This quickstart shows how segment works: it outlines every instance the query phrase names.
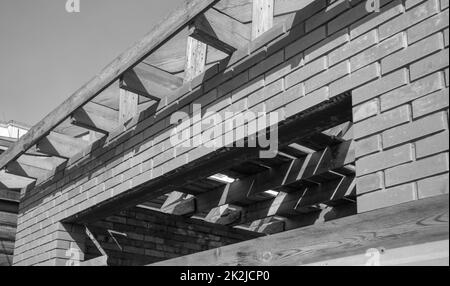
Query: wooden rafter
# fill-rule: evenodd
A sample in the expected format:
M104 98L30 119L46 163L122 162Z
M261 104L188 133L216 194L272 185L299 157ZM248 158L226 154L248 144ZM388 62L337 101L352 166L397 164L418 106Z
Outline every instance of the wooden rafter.
M95 77L73 94L64 102L33 127L10 148L0 156L0 169L4 168L7 164L16 159L27 150L38 142L59 124L109 86L121 77L123 73L133 67L140 61L167 42L172 36L183 28L195 17L214 5L219 0L192 0L194 1L184 2L182 7L181 7L164 20L132 47L120 55L106 67Z
M170 95L173 91L181 86L183 82L182 78L173 75L160 69L154 67L145 63L140 63L135 67L125 72L120 82L121 88L145 97L155 100L159 100Z
M60 157L65 158L69 158L77 154L81 151L88 146L89 142L84 140L75 138L65 135L53 132L47 136L41 139L37 144L37 149L41 152L48 155Z
M221 13L214 9L211 9L197 17L191 27L190 36L211 46L226 53L230 54L249 43L251 35L251 28L226 15Z

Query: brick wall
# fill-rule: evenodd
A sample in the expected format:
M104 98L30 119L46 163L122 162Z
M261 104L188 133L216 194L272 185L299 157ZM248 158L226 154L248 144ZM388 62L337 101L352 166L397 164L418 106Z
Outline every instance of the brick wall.
M353 95L356 148L357 157L356 168L357 173L358 213L437 195L448 193L448 104L449 100L448 85L448 28L449 16L448 1L429 0L427 1L414 1L398 2L399 11L404 12L396 17L378 23L377 40L372 47L351 59L352 70L377 62L381 77L354 90Z
M27 189L20 206L14 261L17 265L64 263L65 259L58 245L60 234L71 233L60 222L104 202L128 195L143 183L153 182L188 164L214 154L220 150L171 146L169 137L174 127L169 122L170 114L177 110L192 112L192 103L201 103L204 111L217 111L223 115L227 110L278 111L279 120L283 122L310 108L331 100L343 92L352 91L354 107L355 135L357 142L358 207L360 212L448 191L448 145L441 141L448 129L448 0L382 0L381 13L369 13L365 8L365 0L335 1L327 6L325 0L310 0L311 3L297 13L285 15L284 21L251 43L247 48L236 51L229 60L218 63L165 99L158 106L156 115L152 110L145 111L102 141L69 160L67 168Z
M116 215L108 217L101 221L89 225L89 229L95 236L97 240L108 256L108 265L115 266L145 265L159 261L223 246L255 238L263 235L257 233L205 222L201 220L186 218L174 215L165 214L150 210L136 207L129 210L123 211ZM85 252L85 260L98 256L99 252L93 243L87 241ZM110 234L108 230L114 230Z

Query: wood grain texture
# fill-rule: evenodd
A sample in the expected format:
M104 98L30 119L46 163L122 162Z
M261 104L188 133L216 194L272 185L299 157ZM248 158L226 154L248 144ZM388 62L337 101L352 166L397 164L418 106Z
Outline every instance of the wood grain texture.
M194 0L187 2L183 2L183 5L177 10L158 24L146 35L138 42L115 59L96 76L73 94L59 106L33 127L10 148L0 156L0 169L15 159L45 136L56 126L71 115L76 110L85 104L118 79L127 70L135 65L166 42L172 36L179 31L195 17L215 4L219 0Z
M184 77L185 75L184 81L187 82L191 81L195 76L199 75L205 71L206 63L207 45L204 43L192 37L187 37L186 59L186 63Z
M251 29L247 26L232 18L226 15L221 13L214 9L210 9L202 15L198 16L191 27L191 37L203 42L217 49L230 54L236 50L245 47L249 42L251 35Z
M45 137L40 140L37 145L37 149L41 152L49 155L56 156L64 158L69 158L80 152L88 146L88 142L81 139L75 138L54 132Z
M274 0L253 0L252 21L252 39L255 39L262 34L272 28L273 24Z
M138 111L138 99L139 101L138 95L129 91L123 90L121 90L120 93L119 117L119 124L124 124L136 115L137 115Z
M293 230L224 247L174 259L164 261L152 265L182 265L186 266L201 265L302 265L352 255L364 254L368 249L382 247L388 251L403 246L449 239L449 195L444 195L427 199L412 202L332 221L324 224Z

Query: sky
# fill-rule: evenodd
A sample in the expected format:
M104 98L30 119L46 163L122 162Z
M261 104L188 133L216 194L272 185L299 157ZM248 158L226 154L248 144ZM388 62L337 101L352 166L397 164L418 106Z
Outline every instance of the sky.
M0 0L0 121L14 120L30 125L34 125L95 75L118 55L151 30L153 26L178 7L182 0L80 0L80 13L68 13L65 8L67 0Z

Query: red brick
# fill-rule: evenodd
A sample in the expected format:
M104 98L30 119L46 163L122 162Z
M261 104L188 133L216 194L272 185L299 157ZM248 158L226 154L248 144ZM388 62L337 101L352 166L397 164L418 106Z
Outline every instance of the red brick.
M348 29L344 29L328 37L320 42L309 48L304 52L305 63L313 60L320 56L321 56L342 45L349 41L349 36L347 30Z
M400 184L407 182L416 180L441 173L448 172L449 168L448 163L448 153L443 153L437 155L406 164L394 167L385 171L385 182L386 186L390 186Z
M445 68L444 74L445 82L445 86L448 87L449 85L449 68L447 68L446 70Z
M330 84L329 89L330 87L330 97L338 95L351 90L365 83L374 79L378 78L380 73L379 68L379 63L373 63L373 64L359 70L355 72L353 72L349 75L334 82Z
M428 137L416 142L416 157L421 158L439 153L449 150L449 134L448 129L447 131L439 133L435 135Z
M376 13L372 13L360 20L350 26L350 34L352 39L358 37L364 33L382 24L388 20L402 13L403 9L402 0L397 0L382 7L381 6L380 12Z
M329 53L329 66L333 66L333 65L358 53L368 48L376 43L376 30L373 30L353 40L341 47Z
M381 111L384 111L400 105L433 92L442 88L442 81L441 74L437 73L427 77L414 82L404 87L399 88L381 96Z
M285 55L287 59L303 51L314 44L325 38L326 34L324 25L307 34L291 44L286 47L286 51Z
M432 55L420 61L415 63L410 66L410 77L412 81L416 79L424 76L431 73L449 66L449 50L448 48L440 52Z
M442 34L438 33L420 41L400 51L382 59L381 63L382 69L383 74L387 73L391 71L415 61L442 48L443 44Z
M413 109L413 118L420 117L436 111L441 109L448 108L449 104L449 92L448 88L446 88L433 93L413 101L412 105Z
M342 63L335 66L309 79L305 82L305 93L307 94L314 90L319 88L344 76L349 73L349 66L348 62L342 62Z
M408 44L410 44L422 39L438 31L442 30L449 25L449 11L447 10L434 16L412 27L407 30Z
M283 91L283 85L282 80L277 80L279 81L274 82L259 90L253 93L248 96L248 107L252 107L257 104L264 101L264 100L273 96L278 93L279 93Z
M356 106L353 109L353 122L355 122L360 121L369 117L375 116L378 112L378 99L374 99L372 100Z
M380 191L373 192L362 195L357 198L357 212L361 213L377 209L391 206L415 200L417 199L416 191L413 184L408 184L400 186Z
M326 69L326 57L323 57L309 63L303 67L286 76L285 83L286 81L286 88L288 88L301 82L322 71Z
M383 187L383 172L378 172L376 173L375 173L360 177L357 178L356 183L356 187L357 195L360 195L366 193L371 192L382 189Z
M385 130L404 123L408 122L410 117L410 111L409 106L405 105L393 110L386 112L374 117L358 122L354 124L354 139L358 139L381 131Z
M355 154L356 158L359 158L363 156L377 152L381 150L381 140L379 135L375 135L361 140L356 141L355 146Z
M359 54L351 58L350 63L351 61L351 66L352 72L364 66L387 56L403 48L404 44L404 40L403 33L400 33L382 42L375 46L370 48Z
M410 10L403 14L395 18L384 24L379 27L379 35L380 39L384 39L401 31L437 13L438 11L438 0L428 0L423 4Z
M414 152L412 144L408 144L386 151L384 151L367 156L361 158L356 161L356 172L358 177L371 173L382 170L405 163L413 161L413 152Z
M450 193L449 192L449 173L442 175L429 178L422 180L417 183L418 187L418 193L419 199L420 199L441 195Z
M246 83L249 79L248 72L244 72L234 77L228 81L224 83L218 87L218 96L221 97L226 94Z
M405 8L408 10L415 6L416 6L421 3L425 1L428 1L426 0L406 0L405 3Z
M447 128L447 115L443 112L438 113L412 122L404 125L402 125L386 131L382 133L383 143L383 148L387 148L422 137L427 135L441 131Z
M260 76L247 83L239 88L232 92L232 102L235 102L247 96L257 90L263 87L264 87L264 77Z

